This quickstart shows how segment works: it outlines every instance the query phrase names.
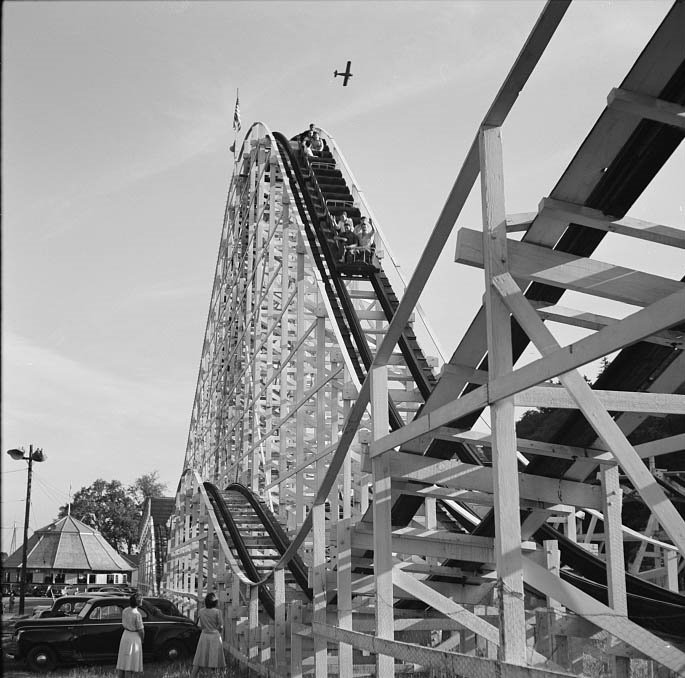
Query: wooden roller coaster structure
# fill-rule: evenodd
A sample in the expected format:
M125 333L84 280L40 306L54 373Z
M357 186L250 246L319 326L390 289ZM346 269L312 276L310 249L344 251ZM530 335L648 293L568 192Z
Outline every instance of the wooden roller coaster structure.
M605 109L548 197L529 215L506 215L500 129L568 7L568 2L548 2L482 122L409 283L404 280L376 219L376 251L365 263L341 262L332 223L343 208L356 219L373 215L334 139L322 129L326 150L318 157L305 157L297 143L256 122L249 130L237 157L227 201L184 464L162 558L144 558L160 583L140 582L173 598L184 611L193 615L209 590L217 592L225 619L225 650L256 674L267 676L388 676L420 670L432 675L469 676L640 675L685 676L685 596L681 596L685 550L685 483L659 463L685 453L685 282L601 262L591 256L604 237L639 240L643 247L685 248L685 230L624 216L685 137L685 2L676 2L620 86L610 92ZM483 305L449 359L443 357L417 302L480 174L483 231L459 228L455 261L484 270ZM516 438L516 407L550 408L545 437ZM590 310L596 296L626 305L623 317L606 317ZM587 384L578 368L615 354L594 385ZM677 432L644 437L652 417L667 417ZM570 325L587 329L585 337L562 347L558 328ZM599 673L588 669L587 644L602 648ZM567 290L589 308L568 309L557 304ZM474 428L483 411L489 417L491 431ZM537 359L520 360L527 346L537 349Z

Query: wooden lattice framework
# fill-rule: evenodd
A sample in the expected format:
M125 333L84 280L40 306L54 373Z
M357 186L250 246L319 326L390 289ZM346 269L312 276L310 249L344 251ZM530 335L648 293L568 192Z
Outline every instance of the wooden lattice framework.
M683 138L685 108L661 97L685 62L685 3L676 3L621 86L608 94L607 108L555 188L531 215L506 215L500 128L564 14L567 2L550 2L545 9L483 121L391 323L384 320L370 290L361 282L347 281L375 359L361 379L338 328L298 210L273 134L260 122L251 127L239 155L229 193L183 474L179 484L166 572L166 591L191 612L206 589L219 590L227 624L226 649L261 675L393 675L416 664L450 675L556 675L569 668L561 659L559 620L571 618L587 635L605 633L611 673L626 676L631 656L649 660L674 676L685 672L685 653L628 618L626 570L677 590L685 552L685 522L655 478L654 458L684 449L683 434L632 446L627 438L650 413L685 415L683 337L685 283L600 262L565 245L567 233L611 233L685 249L684 230L608 214L592 206L603 180L647 121ZM422 321L415 306L479 174L483 216L483 232L460 228L455 261L484 270L484 304L424 403L395 348L407 324ZM234 559L201 482L208 479L218 484L238 480L266 499L293 539L290 549L261 581L249 580ZM648 386L634 391L592 389L578 372L579 367L644 341L666 351ZM544 524L563 526L566 537L586 545L599 544L606 564L608 603L603 604L560 576L558 542L534 543L535 532ZM594 441L584 445L516 439L515 406L577 409L594 432ZM600 316L589 309L566 309L536 293L541 286L617 300L639 308L622 319ZM493 533L465 534L443 528L435 511L438 501L447 501L476 523L475 505L491 509ZM298 548L304 554L314 595L311 604L287 603L284 567ZM622 493L629 482L651 513L644 535L621 524ZM492 460L491 467L429 456L436 441L462 445ZM420 497L421 506L407 526L393 526L392 511L401 496ZM276 613L273 622L261 615L256 590L266 580L275 587ZM520 468L538 457L569 462L554 478ZM551 329L567 323L593 332L563 348ZM484 433L462 423L488 408L493 431ZM390 432L388 397L401 404L404 426ZM522 336L541 356L525 365L517 364ZM355 199L369 212L332 138L326 140L355 188ZM422 601L430 611L421 614L397 607L404 597ZM625 563L624 540L640 540L633 562ZM543 595L543 609L532 610L525 586ZM592 519L578 534L580 512Z

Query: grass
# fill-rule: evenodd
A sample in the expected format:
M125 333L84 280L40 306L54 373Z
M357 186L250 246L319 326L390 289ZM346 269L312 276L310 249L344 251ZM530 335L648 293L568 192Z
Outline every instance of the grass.
M48 674L52 678L95 678L102 677L113 678L116 674L115 665L89 665L65 668L59 668ZM191 660L172 664L160 663L145 663L144 668L143 678L189 678L192 665ZM243 668L232 664L227 657L227 668L222 670L212 670L206 669L201 672L199 676L229 678L247 678L248 674ZM37 675L30 672L22 665L15 665L6 664L3 668L3 677L8 678L26 678Z

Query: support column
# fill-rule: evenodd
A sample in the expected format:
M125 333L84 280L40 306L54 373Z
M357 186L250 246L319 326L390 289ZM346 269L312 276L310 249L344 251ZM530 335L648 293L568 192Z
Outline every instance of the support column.
M516 452L515 411L513 398L506 398L491 404L495 533L495 553L499 591L500 637L499 660L522 665L526 663L526 645L521 546L521 530L519 516L518 464ZM500 129L496 127L482 127L479 136L484 253L485 257L485 302L487 326L489 380L493 380L512 371L511 329L509 311L492 285L492 277L508 271L502 153Z
M392 561L392 528L391 515L392 501L389 456L390 452L372 458L373 498L372 510L373 516L374 550L374 574L376 593L376 637L394 640ZM388 406L387 367L382 366L371 369L371 400L373 424L373 438L377 439L388 434L389 427ZM377 678L394 678L394 657L378 654L377 659Z

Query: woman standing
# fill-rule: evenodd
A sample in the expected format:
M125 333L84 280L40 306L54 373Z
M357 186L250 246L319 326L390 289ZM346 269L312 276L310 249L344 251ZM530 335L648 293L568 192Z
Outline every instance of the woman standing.
M205 609L199 611L198 624L202 632L197 646L190 678L196 678L201 668L222 668L226 667L221 633L223 629L222 615L217 608L218 600L214 593L208 593L205 598Z
M126 674L137 673L143 673L143 650L144 626L141 614L138 608L142 601L142 597L138 593L130 596L130 607L124 609L122 615L122 623L124 630L120 642L117 664L117 670L118 678L126 678Z

